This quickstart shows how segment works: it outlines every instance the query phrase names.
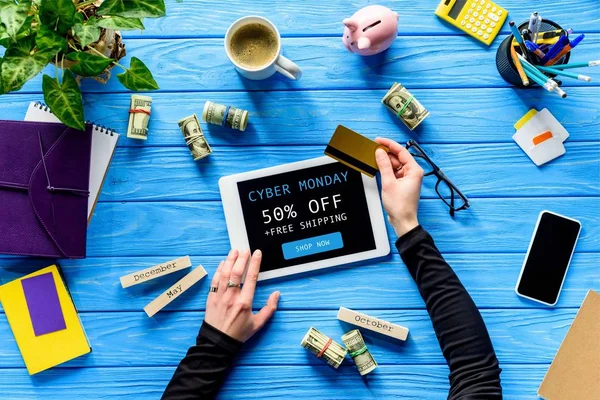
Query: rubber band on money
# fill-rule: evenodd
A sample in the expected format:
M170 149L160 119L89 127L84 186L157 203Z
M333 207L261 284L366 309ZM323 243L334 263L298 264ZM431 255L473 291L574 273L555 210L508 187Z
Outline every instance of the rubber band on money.
M226 106L225 112L224 112L221 124L221 126L224 126L226 123L227 117L231 106Z
M362 348L354 352L351 352L350 355L353 358L364 353L368 351L367 347L365 346L362 347Z
M320 359L329 347L333 341L331 337L324 346L322 350L318 353L316 357Z
M152 114L151 113L150 111L143 109L139 108L141 109L130 109L129 111L130 115L132 113L144 113L148 115Z
M411 96L404 105L398 112L397 115L399 119L403 113L407 108L410 104L414 98L415 97L411 95Z

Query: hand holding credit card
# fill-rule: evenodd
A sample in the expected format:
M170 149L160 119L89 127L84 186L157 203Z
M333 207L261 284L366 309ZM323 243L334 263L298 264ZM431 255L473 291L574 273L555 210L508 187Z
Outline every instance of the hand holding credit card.
M339 125L333 135L325 150L325 154L346 165L372 178L377 173L378 168L375 156L375 152L379 147L389 153L388 148L364 136L341 125Z

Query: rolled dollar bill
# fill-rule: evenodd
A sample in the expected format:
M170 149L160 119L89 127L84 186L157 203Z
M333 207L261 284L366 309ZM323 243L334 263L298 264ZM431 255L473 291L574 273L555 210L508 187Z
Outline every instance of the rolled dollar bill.
M378 365L367 348L362 336L359 330L355 329L342 336L342 340L346 346L347 350L357 366L360 375L366 375L375 369Z
M301 345L319 358L323 359L327 364L337 369L343 361L347 353L347 350L327 336L323 334L313 327L311 326L301 342Z
M422 104L401 84L396 82L387 93L382 100L382 103L400 119L412 132L429 114L428 110L424 108Z
M131 100L127 133L128 138L147 140L149 119L151 111L152 101L152 97L135 94L131 96Z
M223 126L242 131L246 129L248 121L248 111L236 108L237 107L222 105L207 100L204 107L202 117L203 121L216 125Z
M212 151L202 131L196 114L193 114L178 121L178 124L188 147L195 161L206 157L212 153Z

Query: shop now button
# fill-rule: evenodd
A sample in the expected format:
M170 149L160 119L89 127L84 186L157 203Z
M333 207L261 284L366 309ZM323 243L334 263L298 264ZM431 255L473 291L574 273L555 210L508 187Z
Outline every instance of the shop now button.
M343 240L340 232L336 232L334 233L328 234L286 243L282 245L283 254L285 259L288 260L304 256L316 254L337 249L343 248Z

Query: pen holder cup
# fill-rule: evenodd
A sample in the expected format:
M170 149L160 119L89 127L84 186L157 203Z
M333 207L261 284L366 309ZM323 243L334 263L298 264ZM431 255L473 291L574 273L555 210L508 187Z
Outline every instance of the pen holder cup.
M496 58L496 65L499 73L502 78L509 83L515 86L525 88L522 82L518 72L512 60L510 53L510 46L513 40L514 36L510 35L501 43L497 51ZM540 36L544 32L560 30L564 29L557 24L548 20L543 20L540 26L539 32ZM570 57L570 53L568 53L554 65L567 64ZM528 27L528 21L519 25L518 28L519 32ZM544 74L553 79L556 75L545 73ZM529 87L536 86L535 82L530 81L530 86L526 86ZM521 53L520 49L515 49L519 54Z

